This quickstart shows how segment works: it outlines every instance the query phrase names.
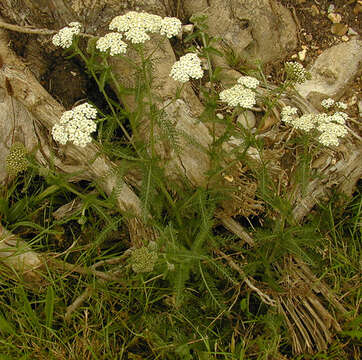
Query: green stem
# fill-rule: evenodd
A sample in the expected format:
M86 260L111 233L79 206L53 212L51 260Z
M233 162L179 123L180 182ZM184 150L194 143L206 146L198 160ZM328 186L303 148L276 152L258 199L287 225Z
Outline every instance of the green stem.
M261 121L259 126L258 126L256 134L258 134L260 129L263 125L265 120L270 113L272 109L273 109L275 105L279 100L281 96L286 90L289 87L294 83L290 80L288 81L289 80L285 81L281 87L277 88L278 90L278 91L275 98L273 100L271 104L269 105L267 110Z
M87 67L90 71L92 76L93 77L97 84L99 89L104 97L108 105L111 110L113 116L122 130L124 134L128 140L134 148L138 155L141 157L136 146L133 141L132 138L127 131L122 123L119 119L115 110L106 92L103 87L102 87L98 78L94 71L94 69L90 66L89 65L88 59L86 57L77 45L76 46L76 52L82 59L85 63Z

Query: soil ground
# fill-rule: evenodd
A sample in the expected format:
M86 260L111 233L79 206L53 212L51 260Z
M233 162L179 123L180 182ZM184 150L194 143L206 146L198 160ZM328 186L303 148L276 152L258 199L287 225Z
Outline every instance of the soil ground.
M318 56L325 50L344 41L348 41L354 36L360 36L362 33L362 1L354 0L280 0L280 3L290 10L298 27L298 37L299 43L297 49L288 54L287 58L269 65L265 69L270 81L280 83L284 75L284 67L283 65L285 61L298 61L303 63L306 68L310 67ZM351 116L356 118L358 114L357 101L361 97L362 81L362 77L358 76L352 85L346 92L340 100L344 101L350 105L349 112ZM333 22L327 16L332 13L341 15L340 24L347 25L347 30L345 35L337 35L332 33ZM306 48L306 55L303 61L299 58L298 53Z

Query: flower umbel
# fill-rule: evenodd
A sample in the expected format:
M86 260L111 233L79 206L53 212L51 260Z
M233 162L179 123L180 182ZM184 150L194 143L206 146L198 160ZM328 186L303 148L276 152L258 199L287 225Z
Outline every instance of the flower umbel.
M285 70L287 74L288 79L294 82L299 84L303 83L307 80L311 79L311 76L309 72L307 72L301 64L296 62L286 62L285 65Z
M96 43L96 48L102 52L110 51L110 55L112 56L126 53L127 48L127 44L123 41L122 40L122 34L114 32L106 34L104 37L99 38Z
M153 250L148 247L145 246L134 250L131 255L131 259L132 267L133 271L137 273L142 273L149 272L153 271L154 266L158 258L157 252Z
M329 99L325 99L321 101L321 105L326 109L328 109L332 107L333 105L334 107L335 101L331 98L327 98Z
M6 158L6 169L9 175L15 176L19 173L26 170L28 168L29 164L27 159L26 158L27 150L23 144L19 142L15 142L11 147L9 153Z
M201 61L196 54L192 53L188 53L180 58L176 63L174 63L171 69L170 75L174 80L182 82L186 82L190 80L190 78L199 79L203 77L203 71L201 67Z
M340 111L330 115L325 113L317 114L306 114L299 117L297 115L297 109L286 105L281 112L281 117L282 121L298 129L308 132L314 129L318 130L320 133L318 139L320 143L326 146L339 146L339 139L345 136L348 132L345 123L349 116L345 113ZM321 104L324 108L329 109L335 105L334 99L326 99L321 102Z
M74 36L79 34L81 29L81 24L78 22L72 22L68 26L61 29L58 33L53 36L52 41L54 45L63 48L68 48L72 45L73 39Z
M166 17L162 19L160 30L160 34L162 35L166 35L167 39L177 35L181 30L182 25L180 20L174 17Z
M259 80L253 77L249 76L243 76L239 78L237 82L247 88L253 89L257 88L259 84Z
M165 35L169 38L178 34L181 29L181 23L179 19L167 17L161 18L160 16L143 12L130 11L125 14L115 17L111 22L109 26L109 30L115 30L124 34L126 39L135 44L143 43L151 38L147 33L160 33L161 35Z
M96 131L96 124L94 121L97 116L97 111L90 103L86 103L77 106L71 110L64 112L60 119L59 124L55 124L52 129L52 135L54 140L64 145L69 141L78 146L84 147L92 141L90 134Z
M238 84L228 89L221 91L219 95L221 101L226 102L229 106L234 107L239 106L243 108L251 109L256 103L255 94L253 90L256 89L259 84L259 80L253 77L249 76L243 76L238 79Z
M220 92L219 96L222 102L226 102L229 106L234 107L239 106L245 108L252 109L256 102L255 94L252 90L245 87L241 85L236 85L231 88Z

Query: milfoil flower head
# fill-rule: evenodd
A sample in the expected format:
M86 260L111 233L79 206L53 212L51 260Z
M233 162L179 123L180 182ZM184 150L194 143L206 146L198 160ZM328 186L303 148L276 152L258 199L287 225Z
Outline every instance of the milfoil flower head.
M288 124L292 124L297 114L297 108L289 106L284 106L281 112L281 120L286 123Z
M257 88L259 84L259 80L254 77L248 76L243 76L239 78L237 82L247 88L253 89Z
M131 259L130 259L132 266L133 271L137 273L144 273L153 271L155 263L157 262L158 256L157 252L152 249L149 247L143 246L143 247L133 250L131 254Z
M162 19L160 30L160 34L162 35L166 35L167 39L177 35L181 30L182 24L180 20L174 17L166 17Z
M6 171L7 171L9 175L15 176L19 173L26 170L28 168L29 164L29 163L26 157L27 151L27 150L23 144L19 142L15 142L11 147L9 152L6 158Z
M127 48L127 44L123 41L122 40L122 34L114 32L106 34L104 37L99 38L96 43L96 48L102 52L106 52L109 50L110 55L112 56L126 53Z
M54 35L52 39L52 43L56 46L63 48L68 48L72 45L73 39L74 36L79 34L81 29L81 24L78 22L71 22L68 26L61 29L58 33Z
M243 86L238 84L229 89L220 92L219 96L222 102L226 102L229 106L234 107L239 106L243 108L251 109L256 104L255 93L250 89L246 88Z
M348 131L345 125L348 115L343 112L337 112L331 115L325 113L317 114L305 114L299 117L297 115L297 109L286 105L281 112L281 120L297 129L308 132L314 129L319 132L318 141L325 146L338 146L341 138L347 135Z
M320 143L326 146L332 146L330 145L338 146L339 144L339 137L343 137L347 134L347 130L345 126L331 122L327 123L319 124L318 129L321 133L318 139Z
M96 124L94 121L97 116L97 111L91 104L85 103L75 107L71 110L64 112L60 119L59 123L54 125L52 129L52 135L54 140L64 145L69 141L78 146L84 147L92 141L90 134L96 131Z
M169 38L177 35L181 30L181 23L179 19L172 17L161 18L160 16L143 12L130 11L125 14L114 18L109 25L109 29L124 33L125 38L135 44L143 43L151 38L147 33L158 33L162 35L165 35Z
M321 101L322 108L323 106L326 109L328 109L334 106L335 104L335 103L334 99L330 98L328 98Z
M174 80L179 81L184 83L190 80L190 78L199 79L203 77L203 71L201 65L201 61L196 54L192 53L188 53L180 58L177 62L174 63L171 69L170 75Z
M315 128L316 124L316 122L314 114L305 114L300 117L295 118L292 122L293 127L294 127L297 129L304 130L302 131L308 132Z
M287 74L288 79L294 82L299 84L303 83L307 80L311 79L311 76L309 72L307 72L301 64L296 62L286 62L285 65L285 70Z
M337 102L336 104L337 108L344 110L346 110L348 106L347 105L346 103L342 102Z

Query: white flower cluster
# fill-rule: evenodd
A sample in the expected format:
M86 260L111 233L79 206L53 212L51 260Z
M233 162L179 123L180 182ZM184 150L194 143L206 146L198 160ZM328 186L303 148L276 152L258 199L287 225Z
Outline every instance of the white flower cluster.
M259 84L259 80L253 77L249 76L243 76L239 78L237 82L247 88L253 89L257 88Z
M282 121L286 122L284 123L292 124L293 120L294 122L295 115L297 115L297 108L289 106L284 106L281 112Z
M160 34L162 35L166 35L167 39L177 35L181 30L181 28L182 24L181 24L180 20L174 17L164 17L166 18L162 19L160 30Z
M222 102L226 102L229 106L234 107L239 106L245 108L251 109L256 103L255 94L253 90L259 85L259 81L255 78L248 76L243 76L238 79L238 84L229 89L220 92L219 96Z
M338 146L339 144L339 139L340 137L344 137L347 133L347 128L342 125L334 123L332 121L330 122L323 123L318 126L318 129L321 133L318 139L320 143L326 146L335 145L333 146Z
M80 33L81 28L81 24L78 22L71 22L68 26L61 29L58 33L54 35L52 39L52 43L56 46L63 48L68 48L72 45L73 39L74 36Z
M114 18L109 25L109 29L124 33L126 39L135 44L143 43L151 38L147 33L160 33L161 35L165 35L169 38L178 34L181 30L181 23L179 19L167 17L163 18L159 16L143 12L129 11L125 15L121 15Z
M313 114L305 114L298 118L295 118L292 124L296 129L299 129L308 132L315 128L316 123L315 118Z
M328 109L332 107L335 103L334 99L330 98L326 99L325 99L321 101L321 105L326 109Z
M284 64L286 73L287 73L288 79L292 81L300 84L303 83L311 78L310 73L305 70L303 66L299 63L295 62L287 62Z
M190 80L190 78L199 79L203 77L203 71L201 65L201 61L195 53L189 53L179 58L181 59L175 63L174 63L171 69L170 75L174 80L179 81L184 83Z
M106 34L104 37L99 38L96 43L96 48L102 52L107 52L107 50L110 50L110 55L112 56L126 53L127 48L127 44L123 41L122 40L122 34L114 32Z
M325 113L319 114L307 114L300 117L297 116L297 109L293 107L287 106L281 110L281 117L282 121L298 129L308 132L316 128L320 133L318 140L321 144L328 146L332 145L337 146L339 145L339 138L344 137L347 133L347 129L345 125L348 115L343 112L339 112L329 115ZM329 104L325 102L325 106Z
M97 111L94 106L88 103L84 103L75 107L71 110L65 111L61 117L59 124L55 124L52 129L52 135L54 140L64 145L69 141L78 146L84 147L92 141L90 134L96 131L96 124L94 121L97 116Z
M321 101L321 105L327 110L332 108L335 107L339 109L346 110L348 105L343 102L335 102L334 99L330 98L329 98Z

